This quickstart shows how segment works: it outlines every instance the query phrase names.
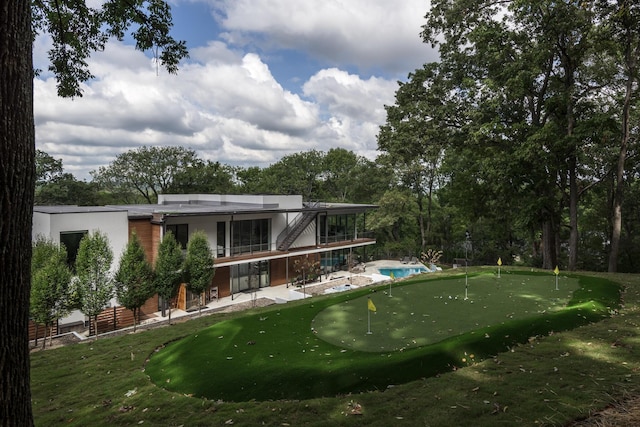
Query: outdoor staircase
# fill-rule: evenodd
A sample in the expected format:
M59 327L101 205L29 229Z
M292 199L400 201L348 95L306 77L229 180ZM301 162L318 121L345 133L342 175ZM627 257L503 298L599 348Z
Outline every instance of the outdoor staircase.
M279 251L286 251L304 231L315 219L317 215L317 211L307 211L305 212L301 212L294 220L291 224L290 224L281 232L276 241L276 246Z

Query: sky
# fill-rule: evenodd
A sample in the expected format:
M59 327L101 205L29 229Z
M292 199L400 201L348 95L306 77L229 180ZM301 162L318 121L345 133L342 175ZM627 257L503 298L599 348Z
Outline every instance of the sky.
M51 41L46 35L38 37L34 44L34 67L46 71L34 79L34 109L36 129L36 147L63 161L64 170L83 180L91 180L90 172L108 164L119 154L144 146L180 146L195 150L200 158L229 165L267 167L289 154L315 149L326 152L332 148L344 148L372 160L378 155L376 135L386 119L384 105L394 105L398 81L406 81L408 74L428 62L437 60L437 52L421 40L420 33L429 4L428 0L171 0L174 38L187 41L190 57L181 62L177 76L157 67L150 52L137 52L130 41L110 41L105 51L92 55L88 63L95 78L83 85L83 97L71 99L57 97L55 80L48 72L47 51Z

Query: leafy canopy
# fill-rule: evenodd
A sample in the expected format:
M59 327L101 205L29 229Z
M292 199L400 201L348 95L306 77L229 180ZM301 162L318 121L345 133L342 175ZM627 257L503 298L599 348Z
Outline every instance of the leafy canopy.
M187 280L187 286L194 294L199 294L206 290L210 284L215 274L213 254L208 242L206 234L202 231L195 231L190 237L187 247L187 253L185 263L185 272ZM199 310L201 307L201 301L199 301Z
M42 0L32 0L32 24L35 35L44 33L51 36L53 45L49 53L50 64L49 69L56 77L59 96L69 97L82 96L81 83L88 81L94 77L89 70L87 61L92 52L102 51L110 38L123 39L132 26L135 27L130 34L135 41L136 49L143 51L151 50L157 63L163 66L170 73L177 73L179 61L189 55L184 41L177 41L169 34L173 25L169 4L162 0L107 0L98 7L91 7L95 2L67 0L52 1Z
M96 316L102 311L113 295L113 280L110 270L113 258L113 254L106 235L98 231L94 233L88 234L81 240L76 260L76 284L80 299L81 311L86 315L92 317Z
M58 319L68 314L70 310L70 284L72 275L67 263L67 254L64 246L59 246L50 240L39 237L33 245L31 272L30 314L34 321L47 325L53 324Z
M134 313L134 331L136 320L139 320L139 310L153 294L153 271L146 257L144 250L136 232L134 230L120 260L120 264L115 276L115 285L116 295L119 303Z

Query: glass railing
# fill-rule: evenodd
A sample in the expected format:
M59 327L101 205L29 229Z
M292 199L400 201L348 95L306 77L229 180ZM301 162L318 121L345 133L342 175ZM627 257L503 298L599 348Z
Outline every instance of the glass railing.
M320 244L328 244L341 242L354 241L360 239L372 239L375 237L374 232L370 231L363 232L353 233L348 233L344 234L340 233L332 235L324 236L320 236Z

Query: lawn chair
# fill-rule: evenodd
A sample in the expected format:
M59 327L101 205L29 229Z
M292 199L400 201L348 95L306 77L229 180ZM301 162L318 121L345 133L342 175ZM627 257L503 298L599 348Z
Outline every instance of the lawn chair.
M404 264L408 264L410 260L410 257L404 257L401 259L401 263Z
M411 257L410 264L416 264L418 263L418 259L415 257Z

